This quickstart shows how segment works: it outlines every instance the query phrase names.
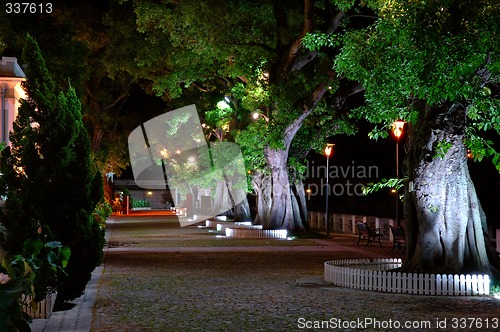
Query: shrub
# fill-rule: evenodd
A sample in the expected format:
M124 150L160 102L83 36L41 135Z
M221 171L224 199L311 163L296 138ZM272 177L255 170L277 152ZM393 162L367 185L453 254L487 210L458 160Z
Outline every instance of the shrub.
M0 213L0 221L6 229L0 240L0 244L12 257L22 252L24 240L38 237L40 227L47 242L58 241L64 246L68 246L72 253L64 274L59 271L58 278L58 299L74 299L82 294L93 270L99 265L103 257L104 233L99 223L94 217L95 206L103 199L102 177L90 155L90 142L82 120L81 105L72 86L66 91L58 91L55 84L47 70L38 45L32 37L28 36L23 52L24 61L27 65L27 80L22 84L28 97L22 100L18 115L13 125L13 131L10 136L11 146L2 151L0 164L2 176L0 180L0 194L6 195L7 199Z
M151 203L145 200L131 200L131 204L133 208L140 208L147 207L151 207Z

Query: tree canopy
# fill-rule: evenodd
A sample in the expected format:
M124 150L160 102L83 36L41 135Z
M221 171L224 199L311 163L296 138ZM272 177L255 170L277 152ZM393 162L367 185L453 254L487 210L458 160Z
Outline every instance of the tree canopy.
M424 101L427 105L434 106L446 103L462 103L467 109L468 121L466 143L475 159L480 160L485 156L491 158L500 172L500 156L495 150L493 142L481 138L481 132L500 132L499 90L500 48L498 35L500 31L499 3L495 1L428 1L424 2L408 1L366 1L367 6L371 8L378 18L374 24L364 29L351 31L342 36L343 46L342 51L335 61L335 69L348 78L361 82L365 89L366 106L357 109L354 113L358 118L364 118L379 126L372 133L373 137L385 136L393 120L404 119L409 122L415 122L419 115L420 110L414 106L417 101ZM332 40L308 37L317 45L336 45Z
M306 33L318 29L329 35L340 28L340 23L343 13L329 1L304 1L299 3L280 1L190 1L159 3L152 1L133 1L138 31L148 36L148 54L135 61L149 73L148 77L153 80L153 91L167 99L179 98L177 103L196 100L202 118L206 117L214 134L223 133L225 139L234 140L242 147L252 179L269 179L266 174L271 175L279 169L298 166L312 148L322 149L327 136L342 132L353 132L353 127L348 125L343 108L347 96L355 91L356 84L340 80L330 66L334 52L319 52L306 50L300 42ZM276 197L269 206L275 205L273 213L267 212L262 220L275 220L265 224L273 228L286 227L294 228L292 219L301 220L296 209L292 217L293 202L285 208L280 198ZM215 105L224 100L227 105L225 113L220 115L226 119L225 123L213 119ZM278 186L286 184L285 193L290 191L288 175L281 174L280 179L269 182ZM292 197L293 191L284 195L273 193L269 196ZM222 124L225 128L212 128Z

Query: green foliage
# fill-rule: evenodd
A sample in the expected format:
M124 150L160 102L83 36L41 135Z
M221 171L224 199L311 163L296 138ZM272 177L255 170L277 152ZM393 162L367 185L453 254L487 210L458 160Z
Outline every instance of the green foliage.
M29 317L22 312L21 295L24 294L32 294L32 279L34 275L31 271L31 269L27 263L12 265L8 262L4 260L0 266L0 330L5 331L25 331L29 330Z
M451 148L452 144L452 143L444 141L439 141L437 145L436 146L436 153L434 156L434 158L444 158L450 148Z
M469 127L467 131L468 134L464 144L469 148L471 154L474 161L482 161L484 157L490 158L493 163L498 171L500 172L500 153L495 150L494 146L494 142L490 140L487 140L479 136L474 128Z
M308 33L302 40L302 45L308 49L314 51L319 51L321 47L336 47L341 45L341 38L337 35L332 34L328 34L321 32L315 32L313 33Z
M334 68L347 78L361 82L365 88L366 106L353 111L353 117L366 119L378 127L370 134L374 138L382 137L392 121L402 118L412 125L426 110L415 108L415 102L422 101L431 108L460 103L467 108L469 120L468 127L476 130L467 132L470 147L475 150L475 159L490 156L498 166L498 153L492 151L485 142L478 143L476 136L483 132L500 132L500 120L498 86L500 63L500 43L497 37L500 32L500 4L496 1L479 1L472 3L468 1L396 1L366 1L365 4L374 10L379 17L373 25L361 30L348 31L343 37L342 51L336 59Z
M21 254L13 256L10 262L11 265L18 268L25 263L29 265L30 270L33 274L32 281L33 281L34 301L39 301L43 299L48 292L55 290L58 285L58 276L66 275L64 269L67 265L71 254L70 248L66 246L62 246L60 241L43 242L41 239L28 239L24 242Z
M96 205L93 215L94 219L100 226L103 230L105 227L105 225L108 218L112 213L113 211L112 207L109 203L105 201L101 201L100 203Z
M131 199L131 204L133 208L138 208L151 207L151 203L146 200L139 200Z
M383 178L380 182L376 183L368 183L367 185L363 187L363 193L364 195L368 195L376 192L382 189L387 188L395 189L399 191L404 185L404 179L395 178L387 179Z
M12 146L2 152L0 167L3 175L0 179L2 193L8 195L0 218L7 231L2 237L1 244L12 255L16 255L23 251L22 242L30 238L37 238L40 226L48 242L58 241L71 249L72 254L66 269L67 275L60 273L57 280L59 297L63 299L75 298L82 293L95 267L100 263L104 241L102 230L93 217L95 206L102 198L102 178L90 156L90 143L82 120L80 102L73 88L59 92L46 67L38 45L32 37L28 36L24 53L27 70L27 81L23 84L29 98L21 101L19 114L14 123L11 138Z
M22 311L21 294L28 295L32 297L32 305L46 297L48 292L52 292L57 285L57 275L63 273L70 256L70 248L62 246L60 242L55 241L44 243L39 239L27 239L23 245L23 249L21 253L4 260L0 269L0 276L2 280L0 283L0 329L3 331L25 330L29 318Z
M496 283L492 283L490 287L490 295L494 296L498 296L499 293L500 295L500 285Z

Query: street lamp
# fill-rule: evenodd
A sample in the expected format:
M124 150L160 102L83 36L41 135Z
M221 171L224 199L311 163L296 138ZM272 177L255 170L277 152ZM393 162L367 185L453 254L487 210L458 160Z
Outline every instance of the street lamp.
M402 134L405 123L405 122L401 120L398 120L393 122L392 127L392 131L396 139L396 178L399 179L399 141ZM396 221L398 226L400 226L399 213L399 193L398 189L395 189L396 199Z
M328 236L329 234L329 204L329 191L330 193L329 184L329 158L332 153L333 148L334 144L328 143L325 148L324 151L326 158L327 163L326 164L326 206L325 210L326 216L325 220L326 226L326 232Z

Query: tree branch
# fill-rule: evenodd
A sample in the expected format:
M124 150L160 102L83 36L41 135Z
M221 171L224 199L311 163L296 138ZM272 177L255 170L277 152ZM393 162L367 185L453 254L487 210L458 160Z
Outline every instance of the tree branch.
M103 111L105 112L110 109L114 107L122 100L128 97L129 92L132 87L135 84L132 82L129 84L123 89L121 94L110 104L105 107Z
M352 88L350 93L347 96L347 98L353 95L363 91L365 90L364 86L361 84L357 84L356 86Z
M210 91L208 89L203 87L195 82L190 83L195 87L202 92L206 92Z
M312 4L312 0L304 0L304 21L302 33L300 35L291 45L286 56L284 64L279 77L284 77L292 68L295 62L298 53L302 46L302 39L308 32L312 32L313 25L313 21L312 17L313 15Z
M319 52L317 51L310 51L302 57L299 58L295 60L295 62L291 68L290 71L296 71L301 69L316 57ZM343 17L344 17L344 11L340 11L334 16L325 32L328 36L334 33L338 28Z

